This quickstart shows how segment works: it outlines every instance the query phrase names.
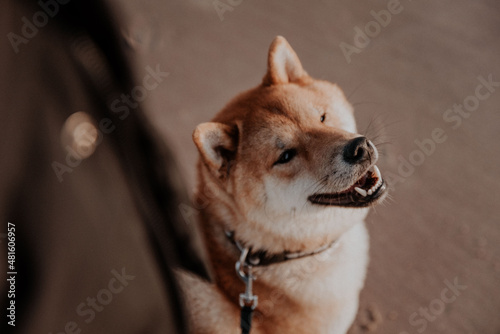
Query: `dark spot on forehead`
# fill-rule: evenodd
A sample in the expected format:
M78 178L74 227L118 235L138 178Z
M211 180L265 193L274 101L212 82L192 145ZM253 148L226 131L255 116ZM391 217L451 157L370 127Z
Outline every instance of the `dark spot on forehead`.
M285 146L285 145L281 139L279 138L277 138L276 141L276 145L279 149L283 149Z

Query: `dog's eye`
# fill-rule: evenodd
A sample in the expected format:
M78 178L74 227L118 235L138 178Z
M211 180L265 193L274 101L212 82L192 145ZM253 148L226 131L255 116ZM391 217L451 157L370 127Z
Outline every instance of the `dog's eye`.
M288 149L281 154L279 158L274 164L274 165L281 164L285 164L292 160L296 155L297 153L298 152L294 149Z
M326 114L323 114L320 119L321 122L323 123L324 122L326 118Z

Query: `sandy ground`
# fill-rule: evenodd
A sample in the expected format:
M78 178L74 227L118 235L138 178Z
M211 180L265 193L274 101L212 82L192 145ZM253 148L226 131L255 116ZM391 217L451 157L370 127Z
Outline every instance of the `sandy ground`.
M194 163L197 156L190 134L197 124L208 120L235 94L258 84L265 71L267 47L275 35L282 35L288 38L310 75L339 83L355 107L360 130L378 143L383 153L380 165L383 174L392 179L391 199L371 212L367 221L371 236L371 261L357 321L349 333L433 333L498 334L500 330L500 258L499 199L500 83L481 88L481 80L500 81L500 3L496 0L467 1L463 0L432 0L370 1L281 1L221 0L233 4L219 17L212 0L182 1L114 0L121 3L130 24L124 31L137 59L137 78L143 77L146 66L158 66L171 75L144 100L153 122L174 150L190 189L194 184ZM350 55L350 64L340 46L342 42L354 46L355 27L363 29L367 26L372 36L368 45L358 40L358 49ZM372 13L390 8L394 12L379 30ZM465 104L462 114L446 110ZM427 143L422 150L415 141ZM454 292L446 286L459 284Z

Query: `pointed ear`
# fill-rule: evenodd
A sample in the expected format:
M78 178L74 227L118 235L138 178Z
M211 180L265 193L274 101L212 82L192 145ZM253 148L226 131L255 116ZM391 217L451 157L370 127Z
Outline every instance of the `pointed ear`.
M263 85L284 84L282 83L297 82L309 76L304 70L298 57L285 38L277 35L271 44L268 55L268 71L263 81Z
M226 124L211 122L207 122L198 125L194 131L193 136L193 140L197 147L203 162L208 168L211 173L218 179L225 180L229 174L231 162L234 158L236 151L238 139L238 130L237 126L232 127Z

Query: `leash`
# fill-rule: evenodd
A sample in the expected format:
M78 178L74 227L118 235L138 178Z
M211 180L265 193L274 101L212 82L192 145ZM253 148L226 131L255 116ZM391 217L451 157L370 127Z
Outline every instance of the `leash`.
M241 308L240 323L242 334L249 334L251 329L253 313L258 304L258 296L253 294L253 282L257 278L252 274L253 266L265 266L314 255L338 245L338 239L326 245L319 248L312 252L300 252L292 253L286 252L279 254L270 255L263 251L252 252L250 247L243 247L239 242L235 240L233 232L225 231L226 236L239 250L241 254L235 265L235 269L238 276L245 285L245 292L239 295L239 304Z
M249 252L249 248L242 248L238 245L241 250L241 255L235 266L236 272L245 285L245 292L239 295L239 302L241 309L240 326L243 334L249 334L251 329L251 324L254 310L257 306L258 302L258 296L254 295L252 291L253 286L253 282L256 278L252 273L252 265L247 264L246 259Z

